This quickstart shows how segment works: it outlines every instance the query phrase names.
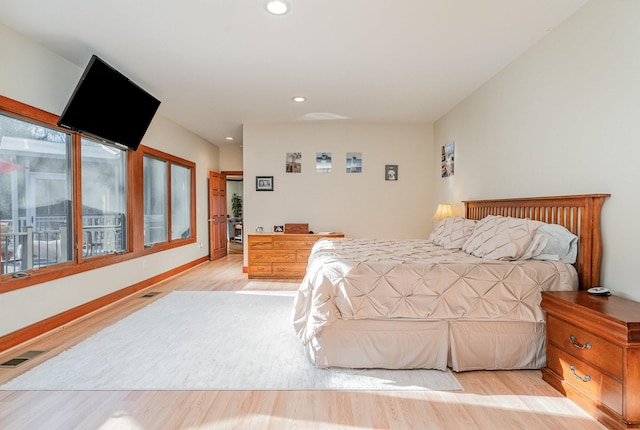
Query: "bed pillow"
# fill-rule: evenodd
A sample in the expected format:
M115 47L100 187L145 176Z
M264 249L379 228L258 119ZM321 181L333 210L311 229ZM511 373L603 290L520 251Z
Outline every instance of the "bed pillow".
M477 222L472 234L462 247L463 251L478 257L495 260L517 260L526 252L537 230L543 223L526 219L490 215Z
M470 220L459 217L447 217L439 224L429 237L429 241L437 245L442 246L447 249L460 249L472 233L476 224L476 220Z
M546 238L546 243L539 253L532 255L532 259L562 261L569 264L574 264L576 260L578 251L578 237L572 233L566 228L557 224L544 224L536 231L536 236L542 236Z
M529 245L523 254L519 258L519 260L528 260L540 255L546 246L548 242L548 236L542 233L536 231Z

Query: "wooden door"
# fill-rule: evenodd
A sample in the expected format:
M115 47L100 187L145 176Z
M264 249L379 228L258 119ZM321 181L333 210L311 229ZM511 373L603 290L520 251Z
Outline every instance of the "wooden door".
M214 260L223 257L227 255L227 216L226 183L226 175L215 172L209 172L209 179L209 254L210 260Z

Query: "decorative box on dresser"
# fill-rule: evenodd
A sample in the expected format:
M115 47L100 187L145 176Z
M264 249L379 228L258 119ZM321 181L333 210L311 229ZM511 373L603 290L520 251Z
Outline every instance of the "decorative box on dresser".
M585 291L542 292L542 306L546 313L546 344L547 364L542 370L543 379L576 403L609 428L619 429L640 428L640 303L613 296L594 296Z
M288 234L279 233L275 234L249 234L247 239L248 243L248 278L303 278L305 274L308 260L313 245L321 238L340 238L345 236L341 233L321 234Z

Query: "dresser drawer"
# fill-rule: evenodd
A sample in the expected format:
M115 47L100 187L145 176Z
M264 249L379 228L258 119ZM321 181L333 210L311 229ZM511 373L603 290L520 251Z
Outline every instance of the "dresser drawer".
M316 238L309 239L285 237L281 239L276 238L273 243L274 249L311 249L317 240Z
M294 276L297 277L303 277L306 272L306 263L273 263L273 272L274 276L280 275L284 277Z
M256 250L273 249L273 241L272 237L249 236L248 242L248 246L249 250Z
M295 251L271 251L265 250L263 251L257 251L250 254L248 259L250 264L257 263L287 262L296 262L296 255Z
M307 250L297 250L296 253L296 261L298 262L302 262L307 263L310 255L311 254L311 250L309 249Z
M577 326L568 323L549 314L547 320L547 333L548 341L582 360L595 366L621 380L623 377L623 351L621 347L611 343Z
M579 390L595 401L603 404L607 406L618 414L622 414L622 394L623 390L621 382L599 371L598 369L558 348L553 345L548 345L547 352L547 367L562 378L566 383Z
M251 276L263 276L272 275L272 265L270 264L250 264L248 268L248 274Z

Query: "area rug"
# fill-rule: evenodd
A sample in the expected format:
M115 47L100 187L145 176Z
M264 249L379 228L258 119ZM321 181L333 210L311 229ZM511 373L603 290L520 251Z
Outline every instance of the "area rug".
M0 390L448 390L462 390L461 386L452 373L435 370L380 370L320 369L312 365L295 334L290 320L293 302L293 292L219 292L179 291L172 292L78 344L3 385Z

